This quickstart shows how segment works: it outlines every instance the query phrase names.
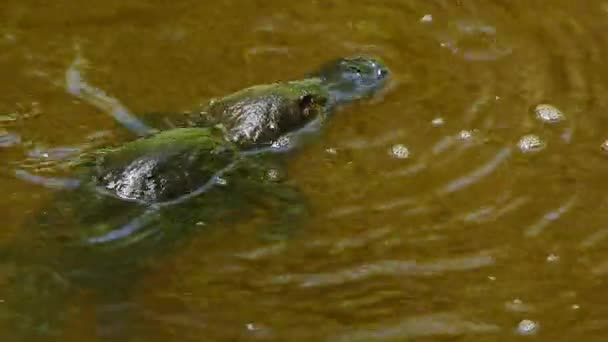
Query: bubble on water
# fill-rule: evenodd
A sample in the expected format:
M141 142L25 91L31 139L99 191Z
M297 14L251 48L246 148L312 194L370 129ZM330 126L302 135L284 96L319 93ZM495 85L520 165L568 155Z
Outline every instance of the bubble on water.
M603 142L600 147L601 147L602 151L608 153L608 140L607 140Z
M470 141L473 137L473 133L475 132L468 130L463 130L458 133L458 138L461 140L466 141Z
M324 151L326 151L326 153L333 155L337 155L337 150L334 148L328 148Z
M536 135L531 134L521 137L517 145L520 150L525 153L532 152L536 152L541 150L546 147L546 143L539 137Z
M522 335L530 335L535 334L538 329L538 323L531 320L525 319L521 321L520 321L517 328L517 332Z
M435 118L431 121L432 125L438 127L436 126L441 126L445 124L445 120L443 118L439 117L438 117L436 118Z
M433 21L433 18L431 14L426 14L419 20L424 23L428 23Z
M552 123L559 122L565 120L565 116L559 109L554 106L547 104L540 104L535 107L535 112L537 119L547 123Z
M410 155L409 149L404 145L400 144L396 144L391 147L390 154L394 157L398 159L407 159Z

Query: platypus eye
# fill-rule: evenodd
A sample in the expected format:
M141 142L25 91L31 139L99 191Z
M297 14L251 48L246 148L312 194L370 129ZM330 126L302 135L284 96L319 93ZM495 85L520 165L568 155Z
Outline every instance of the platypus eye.
M313 95L307 94L308 95L303 95L300 99L299 104L300 108L304 113L305 114L309 114L307 113L307 109L308 109L314 104L315 100Z

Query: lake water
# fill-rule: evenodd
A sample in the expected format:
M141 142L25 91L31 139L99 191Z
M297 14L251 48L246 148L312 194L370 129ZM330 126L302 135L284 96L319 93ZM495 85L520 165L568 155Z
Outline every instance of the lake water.
M604 341L608 335L608 308L604 295L608 273L608 154L603 145L608 136L608 1L541 1L389 0L263 1L69 1L4 0L0 7L0 127L2 240L18 237L25 221L51 202L57 189L48 178L66 176L49 164L81 149L122 138L124 132L108 114L69 93L65 76L76 59L82 61L86 80L136 113L186 110L201 101L255 84L298 78L331 58L359 54L380 55L392 71L390 86L376 98L342 108L318 136L290 157L288 175L307 197L312 215L295 237L272 243L255 238L247 222L195 236L177 252L163 258L137 282L135 294L122 304L130 310L129 330L133 340L150 341L547 341ZM96 316L100 303L86 293L75 291L69 301L55 309L69 314L60 336L62 341L99 341ZM9 302L20 298L0 298L0 313L11 315ZM12 326L1 321L2 336L11 336ZM0 286L10 286L5 280L10 270L0 272Z

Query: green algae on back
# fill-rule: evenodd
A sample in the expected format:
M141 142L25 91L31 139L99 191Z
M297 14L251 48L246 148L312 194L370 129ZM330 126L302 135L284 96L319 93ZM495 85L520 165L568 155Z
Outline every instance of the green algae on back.
M179 128L165 131L152 136L135 140L124 145L101 152L92 171L96 184L122 199L140 201L148 203L171 200L192 192L197 188L210 181L212 177L235 161L237 154L236 146L225 141L221 132L213 128Z
M316 119L322 119L325 114L324 107L329 98L329 94L319 79L306 79L304 80L258 85L246 88L220 99L213 100L199 111L187 114L188 125L200 127L215 125L219 125L225 132L227 139L242 148L269 145L287 132L292 132L302 127Z
M190 122L186 127L171 129L127 143L122 146L101 151L93 162L95 182L105 191L122 199L152 203L168 201L190 193L209 182L213 176L224 170L237 160L238 150L268 145L283 135L296 131L315 119L322 119L327 98L327 94L318 79L305 80L254 86L228 96L219 101L214 101L203 111L189 115Z

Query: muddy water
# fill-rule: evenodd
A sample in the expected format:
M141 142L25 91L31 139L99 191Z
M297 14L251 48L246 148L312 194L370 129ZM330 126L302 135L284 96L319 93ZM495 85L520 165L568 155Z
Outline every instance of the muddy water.
M608 2L538 1L275 1L153 2L149 1L43 2L6 0L0 6L0 92L2 176L2 235L6 240L18 233L23 221L49 200L61 181L40 183L35 176L60 177L64 174L46 164L82 149L115 139L124 132L108 115L67 93L66 71L78 56L86 63L86 79L135 112L183 110L206 98L222 95L252 84L296 78L332 57L355 54L381 55L393 72L389 89L375 100L343 108L321 135L291 158L289 173L309 199L313 215L299 234L286 242L267 243L253 237L246 223L195 238L178 253L166 259L137 284L137 294L124 303L133 312L127 328L144 341L369 341L442 340L509 341L523 339L554 341L604 341L608 332L608 312L605 293L608 270L607 156L600 147L608 135L608 34ZM72 301L56 310L69 312L63 341L96 341L95 302L85 294L75 293Z

